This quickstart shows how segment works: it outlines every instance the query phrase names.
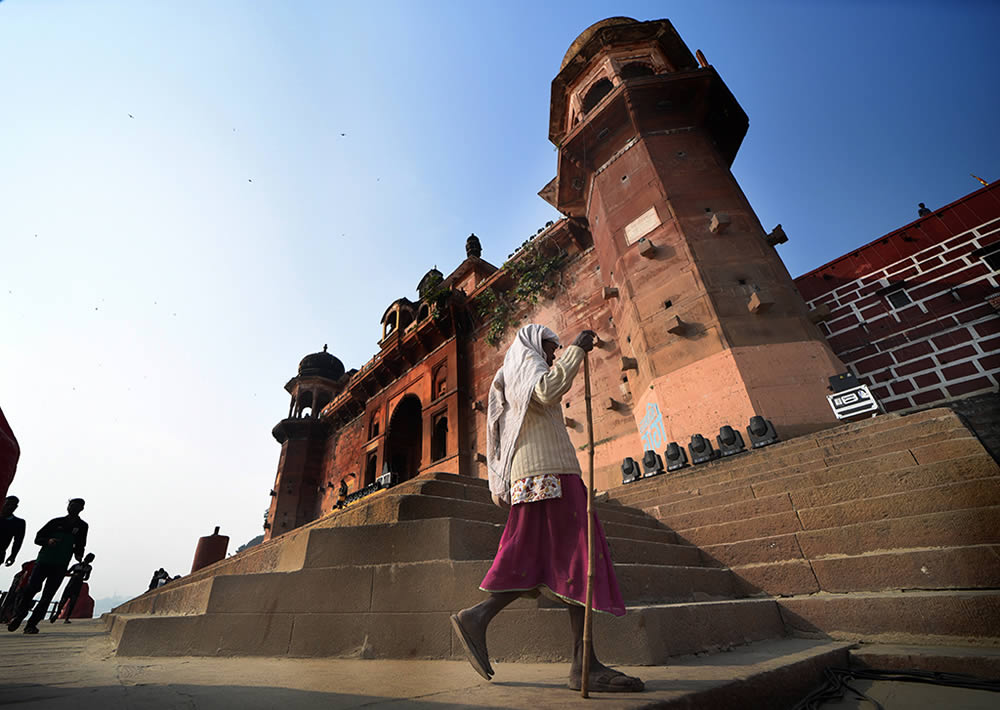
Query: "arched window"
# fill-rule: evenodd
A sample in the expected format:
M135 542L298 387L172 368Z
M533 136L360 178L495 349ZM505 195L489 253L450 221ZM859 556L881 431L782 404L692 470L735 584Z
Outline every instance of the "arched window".
M374 438L379 435L379 430L380 430L378 418L378 414L376 413L371 416L369 427L369 440Z
M387 318L385 323L384 336L388 336L396 329L397 321L397 313L393 311Z
M366 486L375 482L377 474L376 466L377 464L377 452L372 452L368 457L365 474L364 486Z
M639 62L632 62L623 66L618 74L624 79L630 79L651 76L655 75L654 69L647 64Z
M447 454L447 440L448 426L447 415L443 413L435 417L432 434L431 449L431 460L434 461L444 458Z
M446 393L447 389L447 365L440 365L434 372L432 380L432 399L436 399Z
M584 113L589 113L613 88L612 82L606 78L602 78L591 87L582 101L582 109Z
M400 309L399 314L399 328L404 329L413 322L414 318L412 313L407 309Z
M429 305L425 303L420 306L418 316L418 320L423 320L429 316Z
M310 391L299 392L297 400L297 418L307 418L312 411L313 399L313 393Z

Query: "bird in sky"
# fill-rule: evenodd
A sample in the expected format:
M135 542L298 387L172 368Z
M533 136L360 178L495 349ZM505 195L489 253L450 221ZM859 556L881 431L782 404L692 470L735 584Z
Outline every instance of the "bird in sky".
M128 114L129 118L134 119L134 116L132 114Z

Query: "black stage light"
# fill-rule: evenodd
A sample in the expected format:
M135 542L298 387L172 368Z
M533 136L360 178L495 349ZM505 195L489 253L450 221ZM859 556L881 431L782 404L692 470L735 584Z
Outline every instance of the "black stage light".
M772 423L760 416L754 416L750 418L747 430L751 443L751 448L756 449L775 443L779 440Z
M712 460L718 457L718 452L712 447L711 442L699 434L693 434L688 449L691 456L691 462L696 465L702 463Z
M679 446L676 442L670 442L667 447L664 453L664 457L667 463L666 471L670 472L681 469L688 465L688 460L686 452L684 448Z
M625 484L631 483L642 477L639 465L634 459L630 457L624 458L621 466L622 476L622 483Z
M646 450L643 455L643 477L655 476L664 472L662 459L659 454L652 450Z
M828 390L837 393L858 387L859 383L856 376L850 372L846 372L828 378L829 384Z
M720 428L720 433L716 438L719 448L720 455L724 457L745 452L745 442L740 432L735 430L730 425L725 425Z

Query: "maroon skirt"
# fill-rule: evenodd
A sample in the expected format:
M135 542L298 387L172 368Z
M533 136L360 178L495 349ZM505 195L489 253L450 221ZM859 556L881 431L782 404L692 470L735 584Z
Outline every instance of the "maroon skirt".
M512 505L494 562L480 586L481 590L492 593L518 591L524 592L539 591L547 595L551 594L565 602L585 605L587 577L587 490L579 475L568 474L559 476L562 489L561 498ZM595 561L593 588L593 609L623 617L625 610L603 528L594 515L594 539Z

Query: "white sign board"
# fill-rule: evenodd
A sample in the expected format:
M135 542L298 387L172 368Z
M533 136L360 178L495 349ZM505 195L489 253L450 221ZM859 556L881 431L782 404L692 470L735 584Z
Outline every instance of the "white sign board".
M859 415L878 411L879 406L876 400L866 385L859 385L849 389L826 396L837 419L844 419Z
M661 222L654 206L641 215L635 220L625 227L626 244L631 245L647 234L653 231L656 227L660 226Z

